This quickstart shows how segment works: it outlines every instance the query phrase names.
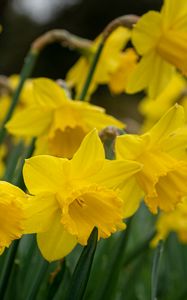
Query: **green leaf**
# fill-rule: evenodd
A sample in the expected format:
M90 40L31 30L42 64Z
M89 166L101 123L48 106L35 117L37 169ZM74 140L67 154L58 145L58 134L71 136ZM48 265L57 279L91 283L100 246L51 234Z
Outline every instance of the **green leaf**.
M151 300L157 300L157 290L158 284L159 268L160 260L163 249L163 241L160 241L157 246L154 257L153 262L152 272L151 281Z
M98 236L98 229L94 228L88 240L88 244L84 248L76 266L74 272L72 276L72 279L69 290L67 294L66 300L79 300L83 299L83 298L87 285L91 269L96 248L97 244Z

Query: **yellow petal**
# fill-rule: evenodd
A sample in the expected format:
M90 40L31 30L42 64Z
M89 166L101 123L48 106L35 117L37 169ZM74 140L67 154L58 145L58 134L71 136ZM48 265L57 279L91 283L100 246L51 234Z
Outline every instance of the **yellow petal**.
M33 81L33 87L34 99L37 105L45 107L57 108L68 101L67 98L65 91L56 83L53 81L47 78L39 78L34 80Z
M79 178L86 178L97 172L101 167L104 161L105 155L104 149L101 141L98 135L97 129L93 129L89 134L88 133L82 142L78 150L73 157L72 161L72 172L76 174Z
M149 84L152 73L152 71L150 67L151 66L153 61L153 57L152 53L142 58L133 71L129 77L129 79L127 83L126 90L127 93L132 94L142 90L146 88L148 85Z
M44 193L45 194L40 194L36 196L30 196L27 203L25 210L25 213L26 219L24 223L24 233L28 234L33 233L44 232L48 230L52 225L55 220L56 216L57 211L58 213L59 206L56 199L54 194Z
M164 150L165 151L173 156L178 159L182 160L186 160L187 158L187 153L186 149L187 141L187 126L180 128L173 132L163 141L162 146Z
M151 137L151 144L155 144L155 146L158 142L160 145L164 139L168 138L169 134L172 134L172 132L181 127L184 126L185 119L184 115L184 111L183 107L177 104L176 104L165 113L164 115L149 132L149 133Z
M127 218L133 215L138 209L143 198L144 193L143 192L141 188L139 186L137 182L135 177L128 179L124 185L121 189L120 196L123 200L124 201L123 208L123 217L126 218Z
M153 98L153 99L157 97L163 90L165 87L169 82L174 74L174 67L167 62L159 56L156 52L152 51L151 52L143 57L134 69L132 73L129 77L129 78L126 89L127 93L134 93L142 90L147 88L149 97ZM162 74L162 76L159 75Z
M186 31L187 29L187 17L186 19L187 13L187 4L186 0L179 0L181 1L173 0L165 0L164 3L161 13L162 14L163 22L164 29L173 28L180 30Z
M28 189L31 194L35 194L48 191L53 193L60 188L62 188L62 184L65 184L68 176L67 172L66 167L69 162L67 159L59 158L54 157L46 155L39 155L26 160L23 170L23 174L25 183Z
M25 194L18 188L6 182L0 182L0 221L1 219L0 228L0 252L4 247L8 247L13 240L20 238L23 233L23 229L24 229L23 223L25 218L23 206L25 201L27 200Z
M52 111L47 110L43 109L42 110L37 108L38 107L30 107L21 112L16 113L12 118L6 125L7 130L11 133L15 135L24 136L37 136L41 134L47 129L50 124L52 120Z
M162 35L159 41L159 43L157 47L157 53L164 59L169 63L177 68L185 75L187 75L187 46L187 29L185 32L181 32L176 30L169 30L164 34Z
M143 55L147 53L156 47L158 40L161 34L161 29L162 21L161 14L155 11L149 11L149 12L143 15L139 20L135 26L132 32L132 42L139 54Z
M42 254L46 260L51 261L61 259L70 253L73 249L76 246L77 242L76 238L68 233L64 228L60 220L61 219L61 215L56 213L56 217L50 229L46 232L37 234L37 238L38 246Z
M115 94L119 94L126 91L126 87L129 77L133 71L137 63L137 59L138 59L137 55L133 49L129 48L127 50L121 53L120 63L118 69L110 76L109 87L110 91Z
M100 111L89 110L83 117L85 120L90 129L94 128L95 127L99 130L100 130L108 126L115 126L119 128L124 128L126 127L125 124L118 120L112 116L108 115L109 114L98 112Z
M116 140L115 146L116 154L117 159L123 159L132 160L137 158L147 146L148 142L149 144L150 136L147 134L141 136L130 134L126 134L117 137Z
M107 161L105 162L101 171L91 178L92 182L93 181L109 188L117 189L117 188L121 189L124 185L127 179L128 179L141 170L142 166L140 163L134 161L122 160L123 161L117 160L119 161Z

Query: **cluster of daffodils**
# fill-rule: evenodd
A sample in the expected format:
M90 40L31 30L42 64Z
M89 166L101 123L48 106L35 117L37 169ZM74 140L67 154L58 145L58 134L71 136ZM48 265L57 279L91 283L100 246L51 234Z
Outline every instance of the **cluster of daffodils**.
M31 139L35 138L35 148L32 156L25 161L23 172L25 187L24 191L8 182L0 181L0 253L14 240L19 239L22 235L36 233L38 246L43 256L49 261L61 259L73 250L77 244L86 245L92 231L96 226L98 230L98 239L107 238L113 233L126 228L125 220L135 214L143 200L151 213L156 214L161 211L156 225L157 231L153 244L167 237L170 231L176 231L182 241L187 242L187 150L187 128L185 118L187 107L186 81L183 76L187 74L187 0L165 0L161 12L149 12L139 18L132 30L120 26L111 33L105 43L88 89L86 100L90 100L98 85L107 84L112 94L143 92L147 93L139 106L141 112L145 117L145 121L141 129L144 133L130 134L125 133L126 125L112 116L108 115L103 108L83 101L70 99L69 93L54 81L47 78L40 78L26 81L21 93L19 103L10 119L5 123L5 128L14 141L21 139L26 142ZM71 89L77 100L83 89L102 36L100 35L78 61L69 71L66 77L67 86ZM113 126L123 130L124 134L116 137L114 144L115 160L106 159L103 145L98 133L108 126ZM10 77L9 82L11 89L1 96L0 109L0 123L5 118L18 77ZM6 145L0 147L1 162L0 171L2 178L5 171L4 158L7 154Z

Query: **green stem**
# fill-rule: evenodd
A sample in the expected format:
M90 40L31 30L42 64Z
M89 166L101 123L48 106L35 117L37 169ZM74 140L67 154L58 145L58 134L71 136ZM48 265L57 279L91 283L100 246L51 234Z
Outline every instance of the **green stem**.
M11 150L11 154L8 158L8 161L5 173L3 177L3 180L10 182L12 181L15 169L16 169L17 163L20 156L20 153L22 153L24 147L24 143L22 139L16 146L15 145L12 151Z
M88 90L94 74L95 70L101 54L104 46L104 42L103 39L102 39L93 58L89 71L84 85L82 90L80 94L77 98L79 100L84 101L86 97Z
M114 295L118 281L121 268L123 261L124 253L126 249L127 244L131 227L132 218L131 218L128 223L127 228L125 232L121 237L121 242L120 240L119 245L116 253L115 254L114 259L111 266L110 267L110 272L105 284L103 292L100 299L103 300L107 300L114 299Z
M0 130L0 145L3 142L6 134L6 130L5 125L9 120L11 117L18 102L21 91L23 87L25 81L31 74L37 59L38 55L38 53L36 52L30 51L26 57L25 62L20 75L20 80L17 88L13 96L12 102L7 114L4 119L2 123L2 126Z
M46 274L47 270L49 266L49 263L45 260L43 258L38 269L38 271L36 275L33 279L30 290L29 289L28 294L25 299L26 300L35 300L39 289L44 277Z
M72 276L72 281L69 288L69 291L67 295L66 300L82 300L85 293L88 281L90 274L94 256L97 244L98 236L98 232L97 228L94 228L88 240L88 244L84 248L76 266L74 272Z
M3 300L6 292L7 287L9 282L9 278L11 274L12 268L12 266L14 262L17 251L19 244L19 240L15 240L8 250L7 254L5 258L3 269L0 276L0 299Z
M159 268L160 260L163 249L163 241L160 241L157 246L153 260L152 274L151 279L151 300L157 300L157 292L158 284Z

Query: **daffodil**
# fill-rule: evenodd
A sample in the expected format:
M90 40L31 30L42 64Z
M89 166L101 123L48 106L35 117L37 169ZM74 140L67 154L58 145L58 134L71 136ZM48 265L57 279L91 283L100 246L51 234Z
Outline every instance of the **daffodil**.
M127 87L127 90L130 94L144 89L148 89L148 93L151 98L155 98L164 88L172 77L175 68L176 68L186 75L187 73L187 4L186 0L165 0L161 12L151 11L142 16L135 26L132 33L132 42L138 52L142 57L134 71Z
M110 75L110 80L108 84L110 89L112 93L117 94L119 94L126 91L126 88L129 77L133 71L136 65L137 61L137 56L134 50L132 49L127 49L126 51L122 52L121 53L120 63L118 67L114 73Z
M186 115L187 111L187 98L186 96L182 97L183 91L185 91L187 87L187 83L185 79L179 74L176 74L169 83L164 89L163 92L160 93L156 99L152 99L148 96L146 97L140 102L139 106L139 110L144 117L144 123L143 121L142 131L144 132L150 129L163 115L168 109L176 103L176 101L180 100L180 104L183 105L185 112Z
M9 247L12 241L21 237L24 231L24 225L26 217L25 214L25 205L27 198L26 194L18 188L4 181L0 181L0 221L1 219L0 228L0 253L2 253L5 247Z
M96 130L92 130L84 139L80 147L71 160L44 155L32 157L26 161L23 172L25 183L31 196L29 201L25 233L37 233L37 239L38 245L44 257L50 261L59 259L65 256L74 248L76 244L86 245L89 236L94 227L98 227L98 238L106 238L118 230L124 229L125 225L122 220L126 216L123 207L123 201L120 195L121 186L134 174L139 171L141 167L139 163L126 161L110 161L105 159L104 149Z
M110 80L110 76L118 69L121 62L121 53L130 38L130 30L119 26L116 30L114 30L106 41L100 58L93 77L91 84L89 88L87 97L89 98L91 94L95 91L98 85L103 84L107 84ZM91 64L92 60L100 41L101 37L99 36L93 43L91 50L91 52L86 55L81 57L78 61L70 70L67 75L66 80L70 87L75 87L77 95L79 96L85 83Z
M181 203L179 203L174 211L168 213L164 213L160 214L156 223L156 227L157 233L153 240L151 241L152 246L156 246L159 241L160 240L164 240L168 237L169 233L173 232L177 233L177 235L179 239L182 243L187 243L187 198L185 197Z
M117 137L116 146L117 159L127 159L139 162L143 165L142 170L135 175L136 179L128 185L128 189L131 189L133 193L136 193L134 197L131 197L132 207L134 202L138 206L143 195L146 203L152 213L157 213L158 208L167 212L173 210L178 202L187 194L187 187L186 183L187 179L187 164L186 159L187 129L184 125L184 111L182 106L176 104L161 118L155 126L146 133L142 135L138 135L126 134L127 135Z
M95 127L99 130L107 126L112 125L123 128L124 124L112 117L106 114L105 113L104 109L81 101L71 101L67 96L63 89L50 79L37 79L33 81L34 91L33 105L23 111L18 113L8 122L6 126L10 133L19 136L31 137L33 136L37 137L36 148L36 154L50 154L56 156L71 158L80 145L81 141L88 132Z

